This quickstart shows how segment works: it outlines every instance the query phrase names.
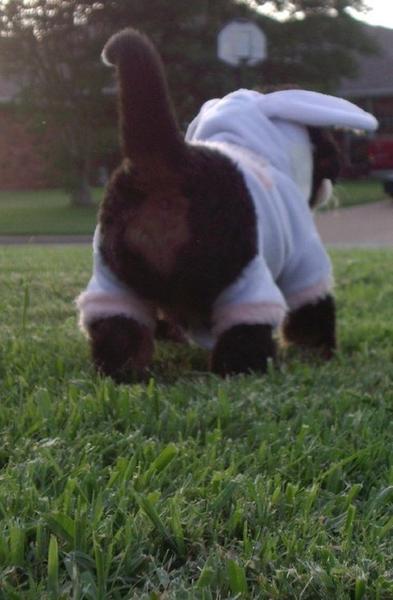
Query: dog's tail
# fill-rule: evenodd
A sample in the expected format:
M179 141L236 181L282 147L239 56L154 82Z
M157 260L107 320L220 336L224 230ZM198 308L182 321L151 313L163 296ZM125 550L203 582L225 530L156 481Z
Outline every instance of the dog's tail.
M170 96L162 62L156 50L147 37L135 30L130 28L119 32L111 37L105 46L102 55L103 61L109 65L115 65L118 70L120 108L120 125L122 137L123 151L126 157L136 160L143 157L160 158L169 163L175 163L185 146L179 128Z

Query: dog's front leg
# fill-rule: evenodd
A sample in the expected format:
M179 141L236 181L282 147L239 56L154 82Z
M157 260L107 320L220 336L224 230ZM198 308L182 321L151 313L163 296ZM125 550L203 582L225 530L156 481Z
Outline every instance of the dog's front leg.
M151 361L154 348L153 337L151 329L131 318L124 316L112 316L92 321L87 328L94 364L98 372L104 375L112 377L116 382L126 382L143 377Z
M255 372L262 373L266 372L269 359L274 359L276 350L273 335L273 328L271 325L259 324L239 324L233 326L222 333L219 337L213 350L211 361L211 367L212 371L222 376L235 374Z
M326 359L330 359L333 355L336 347L335 316L335 302L332 295L328 294L323 298L311 303L306 304L292 311L288 314L284 323L283 330L284 335L287 341L295 344L305 349L316 351L319 356Z

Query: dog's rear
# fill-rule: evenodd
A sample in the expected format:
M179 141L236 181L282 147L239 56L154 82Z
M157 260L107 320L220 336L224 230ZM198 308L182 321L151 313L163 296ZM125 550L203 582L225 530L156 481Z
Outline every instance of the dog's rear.
M104 257L118 276L142 295L171 304L179 302L179 298L173 299L176 295L198 303L198 298L207 306L236 275L255 252L255 240L237 242L240 256L233 250L245 219L252 230L253 210L241 175L228 159L209 147L186 144L179 129L160 57L151 43L144 35L131 29L126 29L112 37L104 48L103 55L105 62L116 65L118 74L120 127L124 159L122 166L114 175L102 208L100 221L106 239L102 246ZM232 250L232 262L227 262Z
M241 173L228 158L215 150L203 145L186 144L181 134L170 97L162 63L154 47L144 35L129 28L113 36L104 48L103 55L105 63L116 65L119 85L119 113L123 160L111 178L100 212L100 227L97 239L98 259L92 281L99 279L104 282L99 298L92 283L80 298L81 321L90 338L95 363L100 371L121 378L133 367L139 371L150 361L156 308L162 308L184 322L209 322L213 303L221 291L233 281L255 254L257 245L254 209ZM130 303L128 297L119 303L104 290L108 270L122 292L127 288L135 299ZM115 351L117 337L123 350ZM249 232L245 239L241 236L244 231Z

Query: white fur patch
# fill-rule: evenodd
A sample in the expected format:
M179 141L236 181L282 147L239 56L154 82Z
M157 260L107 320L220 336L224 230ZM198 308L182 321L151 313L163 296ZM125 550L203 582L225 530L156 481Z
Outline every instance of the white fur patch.
M101 59L104 64L109 67L112 67L113 65L109 60L107 57L106 51L105 47L101 54Z
M333 193L333 185L330 179L323 179L317 191L316 200L315 206L319 207L327 204L331 198Z
M111 295L100 292L82 292L75 301L80 314L79 323L80 327L83 331L88 332L88 328L91 323L98 319L116 316L124 316L133 319L139 323L153 329L155 325L154 310L152 306L143 302L135 296L131 294L121 294Z
M225 331L236 325L249 324L266 324L275 327L279 326L285 317L285 309L282 305L258 302L256 303L246 303L235 305L225 305L215 309L213 316L213 334L218 337Z
M292 295L286 298L288 305L291 310L295 310L307 304L313 304L317 302L327 296L331 291L334 285L333 278L329 277L306 289Z

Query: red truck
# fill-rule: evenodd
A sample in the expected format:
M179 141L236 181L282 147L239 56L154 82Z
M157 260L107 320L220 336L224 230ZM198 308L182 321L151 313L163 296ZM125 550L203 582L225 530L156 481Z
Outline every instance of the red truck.
M389 136L377 136L368 142L368 154L370 169L370 175L375 177L381 180L383 184L384 190L388 195L393 196L393 137Z
M345 136L338 141L346 158L342 175L349 178L368 177L372 177L380 180L383 186L384 190L388 195L393 196L393 135L378 135L374 137L352 135L348 137Z

